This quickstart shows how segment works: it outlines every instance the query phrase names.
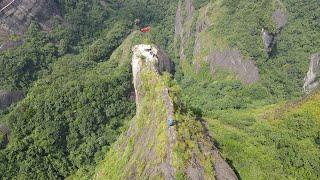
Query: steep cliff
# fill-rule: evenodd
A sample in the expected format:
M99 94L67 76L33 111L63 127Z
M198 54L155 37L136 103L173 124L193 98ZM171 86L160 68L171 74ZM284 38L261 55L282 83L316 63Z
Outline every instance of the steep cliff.
M216 51L212 52L206 57L206 61L209 63L211 72L214 76L217 70L221 69L226 70L232 72L236 75L236 78L240 80L244 83L246 84L250 84L255 82L259 80L259 70L255 65L254 61L252 60L245 60L241 54L238 50L226 50L222 52Z
M0 123L0 149L4 148L9 142L10 135L11 133L11 129L7 126L4 124Z
M268 56L272 55L272 52L275 50L279 36L281 32L285 26L288 20L288 16L284 6L280 0L275 0L275 2L274 2L276 10L273 12L272 17L273 20L275 24L275 32L270 32L268 29L262 28L262 39L264 43L265 48L265 52L266 52Z
M218 151L213 145L212 139L205 132L204 124L188 115L181 112L180 106L177 95L177 88L167 72L172 70L172 64L163 52L153 45L138 45L133 48L132 68L134 87L135 85L137 110L136 115L131 122L127 132L122 135L107 154L106 159L97 167L95 179L104 179L107 177L111 179L138 179L142 178L153 179L157 178L172 179L186 178L191 179L212 179L215 177L218 179L238 179L233 171L220 155ZM174 125L168 123L169 119L174 119Z
M55 15L57 15L57 5L53 1L47 0L5 0L0 2L0 38L5 39L9 36L14 34L18 35L22 35L32 20L38 22L44 29L48 29L51 25L49 20Z
M207 4L197 9L193 5L195 1L191 0L180 1L176 12L175 25L175 40L178 53L183 64L186 60L191 63L197 73L198 73L206 66L210 66L211 75L215 76L217 70L227 71L233 74L244 83L249 84L258 81L260 78L258 69L252 60L243 56L239 50L235 48L233 49L229 47L222 41L222 47L219 45L215 45L216 42L220 42L223 37L212 37L212 31L215 31L215 23L223 11L223 7L220 1L215 2L207 1Z
M24 96L23 92L19 91L15 91L11 92L7 91L1 91L0 89L0 110L5 108L16 102L17 102L24 98Z
M320 54L313 54L310 58L310 62L309 69L306 76L304 80L304 87L303 85L304 92L309 93L310 93L318 87L320 83L319 81L320 71Z
M192 21L194 20L194 16L195 8L193 4L193 0L186 0L184 1L179 1L178 7L176 12L175 25L175 38L178 44L179 53L181 61L182 60L186 60L187 56L185 50L186 52L187 45L191 43L192 39L190 39L192 35Z

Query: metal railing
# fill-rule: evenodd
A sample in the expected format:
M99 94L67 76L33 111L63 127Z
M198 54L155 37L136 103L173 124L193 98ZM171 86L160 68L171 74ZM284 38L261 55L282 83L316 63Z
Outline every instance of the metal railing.
M11 1L7 3L0 9L0 13L2 13L4 11L16 1L17 0L11 0Z

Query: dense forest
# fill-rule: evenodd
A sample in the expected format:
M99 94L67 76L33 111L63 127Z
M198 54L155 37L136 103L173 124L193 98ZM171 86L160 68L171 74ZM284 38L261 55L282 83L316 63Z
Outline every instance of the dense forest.
M60 179L70 175L79 169L84 172L92 170L96 163L100 161L110 145L116 140L126 122L132 118L135 108L134 102L130 96L133 90L132 77L129 65L129 59L108 61L112 53L122 42L129 33L139 28L133 24L135 17L141 19L141 27L147 24L159 23L157 31L163 33L162 37L154 34L159 40L159 44L166 45L170 39L165 33L170 33L160 26L166 23L166 11L174 9L169 2L127 1L123 2L113 1L108 1L106 6L101 6L100 2L96 0L86 1L82 0L72 1L57 1L63 16L70 26L66 27L58 20L50 33L43 32L37 22L32 23L25 34L25 43L20 47L3 52L0 56L1 79L0 88L7 90L21 90L28 96L16 106L2 111L1 121L7 124L14 133L10 136L10 143L6 148L2 147L0 155L0 177L7 179L15 178L22 179L36 178L45 179ZM123 60L127 63L119 63Z
M134 90L131 68L131 46L141 43L155 44L165 50L175 64L174 85L179 91L178 97L181 110L188 113L188 117L199 117L206 121L223 156L235 169L241 179L320 179L320 102L318 90L307 96L302 88L308 68L311 55L320 52L320 2L316 0L305 2L297 0L180 0L110 0L106 1L94 0L54 0L61 18L53 18L53 28L46 32L37 21L32 21L23 36L11 35L10 40L15 41L22 39L24 43L20 46L0 52L0 90L24 92L25 98L9 107L0 110L0 125L5 124L12 130L7 144L6 134L0 131L0 179L54 179L77 178L91 179L100 161L111 164L110 155L116 153L109 149L127 129L136 112L136 107L133 95ZM220 68L213 73L208 57L211 52L226 52L232 49L239 51L245 61L252 60L259 71L259 80L251 84L244 83L238 78L236 73ZM276 38L276 44L270 52L266 53L260 29L266 29ZM286 13L286 22L284 28L275 22L272 15L278 10ZM183 21L181 25L183 35L177 35L177 10L180 6ZM139 29L150 25L153 29L148 33L141 33ZM198 39L204 42L197 54L195 49ZM202 26L198 25L206 18L210 22ZM192 128L193 124L182 125L184 129ZM198 64L202 68L198 70L194 67ZM180 134L187 133L179 129ZM188 10L188 2L192 4ZM140 23L134 23L137 18ZM117 174L115 169L111 174Z

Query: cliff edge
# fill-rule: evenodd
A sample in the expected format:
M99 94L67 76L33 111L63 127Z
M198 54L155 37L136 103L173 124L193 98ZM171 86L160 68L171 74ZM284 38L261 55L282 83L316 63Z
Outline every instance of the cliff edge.
M210 136L206 132L204 123L181 110L178 97L179 91L169 74L173 69L173 64L166 54L160 49L152 45L141 44L133 47L132 66L133 80L135 89L137 110L136 115L131 121L127 131L123 133L107 154L105 160L97 167L94 179L104 179L107 177L110 179L162 179L215 179L237 179L236 175L232 169L220 155L218 151L214 146Z

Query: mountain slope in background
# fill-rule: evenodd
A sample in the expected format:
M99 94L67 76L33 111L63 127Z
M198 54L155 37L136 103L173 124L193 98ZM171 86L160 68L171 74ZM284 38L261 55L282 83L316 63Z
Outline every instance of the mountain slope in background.
M319 178L319 141L319 117L318 113L320 109L317 98L318 94L317 89L311 98L300 99L303 94L311 92L313 85L317 85L317 77L319 73L317 53L320 49L317 37L319 26L314 19L319 19L319 2L313 1L306 3L295 1L222 1L208 1L201 6L197 6L197 1L190 1L186 0L179 3L176 13L175 32L177 53L179 54L180 70L177 79L182 88L182 101L199 114L205 116L210 128L218 142L223 154L235 167L243 179L267 179L271 177L283 179L292 178L304 179L308 178L315 179ZM309 105L300 105L300 101L304 103Z
M53 0L49 6L45 0L24 1L16 0L12 7L2 14L0 30L3 48L0 54L0 92L4 92L0 97L0 179L141 179L145 178L184 179L271 179L320 179L320 102L319 98L320 2L316 0L305 2L297 0L162 0L119 1L115 0ZM151 33L142 33L136 30L151 25ZM174 126L168 125L169 119L175 120Z

